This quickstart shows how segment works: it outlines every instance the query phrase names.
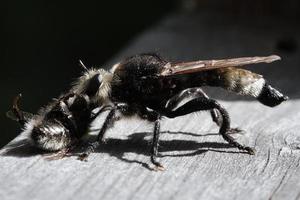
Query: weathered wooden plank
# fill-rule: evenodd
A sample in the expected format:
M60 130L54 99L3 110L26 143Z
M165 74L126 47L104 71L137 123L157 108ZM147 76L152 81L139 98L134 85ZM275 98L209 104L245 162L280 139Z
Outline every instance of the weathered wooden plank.
M24 141L25 136L21 135L0 151L0 199L103 199L270 199L300 199L300 121L300 92L294 85L299 82L299 52L292 54L282 54L283 61L269 66L252 67L254 71L262 72L268 80L291 96L291 100L275 108L268 108L251 99L237 97L217 89L208 91L213 96L219 98L231 115L233 126L238 126L245 130L244 134L234 136L242 143L255 147L257 155L253 156L242 153L231 147L217 134L218 130L207 113L194 114L170 120L163 120L162 129L166 132L162 135L160 150L162 154L161 161L168 170L161 172L155 172L148 169L152 125L135 119L119 121L107 134L110 139L95 153L90 156L88 162L80 162L74 157L56 161L47 161ZM159 49L162 54L174 59L188 60L272 54L278 38L282 36L282 29L299 39L299 30L282 24L273 24L269 21L262 26L250 22L244 27L230 19L216 18L204 14L187 16L170 16L159 24L140 36L110 62L110 64L127 55ZM103 116L94 124L96 129L101 123Z

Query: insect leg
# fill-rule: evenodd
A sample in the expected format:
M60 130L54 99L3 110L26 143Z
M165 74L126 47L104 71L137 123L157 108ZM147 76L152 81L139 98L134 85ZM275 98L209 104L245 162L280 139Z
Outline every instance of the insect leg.
M194 112L205 110L217 109L220 114L221 114L222 118L222 124L221 124L219 132L226 141L233 146L237 147L239 149L247 151L250 154L254 154L254 150L251 148L240 144L232 137L228 134L230 131L230 118L228 113L225 108L221 105L215 100L203 96L198 98L197 98L190 101L173 111L168 110L165 114L167 117L172 118L188 114Z
M204 97L208 99L209 98L205 92L200 88L190 88L183 91L171 98L168 102L166 106L166 108L172 110L178 106L180 102L187 98L193 98ZM212 119L218 126L220 126L222 122L222 118L216 109L213 109L210 111Z
M223 119L221 114L220 113L217 109L213 109L209 111L211 112L210 113L213 120L219 127L223 124L222 123ZM230 128L228 132L226 133L230 134L234 134L238 133L243 132L243 130L239 128Z
M118 118L117 119L115 115L117 110L119 110L124 113L128 111L129 107L127 104L119 104L112 108L110 106L102 109L93 116L93 119L97 117L102 111L106 109L110 109L110 111L105 120L97 136L97 140L89 144L87 148L84 153L80 154L78 157L79 160L83 161L87 159L87 157L97 149L101 142L105 142L105 134L108 128L110 128Z
M155 170L163 171L164 169L164 167L159 163L157 159L158 153L159 144L160 128L160 120L161 116L155 111L142 106L138 106L137 109L137 114L143 119L145 119L151 122L154 122L154 126L152 142L151 151L151 161L155 166Z
M112 125L115 120L115 116L116 108L113 108L109 113L106 118L97 136L97 140L88 144L88 146L85 150L83 154L82 152L78 157L78 160L84 161L88 159L86 158L97 149L100 144L100 142L105 142L104 138L106 130ZM98 115L99 113L95 114Z
M182 91L178 94L174 96L167 102L166 107L168 109L172 110L176 108L178 106L180 102L187 98L196 98L202 96L207 96L202 89L198 88L189 88L187 89Z
M164 170L164 167L159 163L157 159L159 143L160 129L160 120L159 118L155 121L154 130L154 134L152 143L151 156L151 162L156 166L156 170Z
M176 95L169 100L166 106L167 109L172 110L176 108L184 99L189 98L197 98L202 97L208 99L209 99L208 95L200 88L190 88L181 92L177 95ZM218 109L211 109L210 112L212 119L219 127L222 125L222 121L223 119ZM232 128L227 132L232 133L237 133L242 131L241 129L237 128Z
M23 113L20 109L18 105L20 100L22 96L20 93L19 95L14 98L12 112L15 116L18 122L23 126L24 126L25 122L26 122L24 117L23 114Z
M78 147L79 143L79 140L74 138L72 142L66 147L63 148L56 152L52 153L50 153L43 155L44 158L48 160L57 160L62 159L66 157L72 156L73 155L72 151L77 147Z
M97 137L97 141L105 142L104 136L105 136L106 131L109 127L110 126L114 123L115 119L114 117L115 115L116 109L112 109L107 116L102 126L102 128L101 128Z
M160 119L161 117L158 112L155 111L139 105L135 105L135 112L143 119L147 120L151 122L154 122L154 126L152 142L151 150L150 155L151 153L151 161L155 166L155 170L160 170L160 171L164 170L164 167L159 163L157 159L158 153L159 142L160 130Z
M217 109L213 109L209 111L211 112L210 113L213 121L219 126L223 125L222 124L222 117Z
M71 155L70 153L74 148L76 145L72 146L70 146L62 149L54 153L45 154L44 157L47 160L58 160L66 157Z

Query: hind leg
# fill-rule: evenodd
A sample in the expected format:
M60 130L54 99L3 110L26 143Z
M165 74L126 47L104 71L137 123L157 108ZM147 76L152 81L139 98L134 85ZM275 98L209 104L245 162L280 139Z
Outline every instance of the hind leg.
M200 88L190 88L181 92L170 99L167 104L166 107L168 110L172 110L176 108L180 103L186 99L190 98L194 99L200 97L207 99L209 99L208 95ZM220 127L222 124L223 119L221 113L217 110L219 109L211 109L210 112L212 120ZM233 134L242 132L244 130L242 130L238 128L229 128L231 129L227 132L230 134Z
M212 109L211 111L210 109L211 116L214 122L220 127L222 124L223 119L221 114L220 113L217 109ZM243 132L243 130L237 127L235 128L230 128L230 131L229 129L228 134L235 134Z
M176 108L181 102L189 98L194 98L203 97L208 98L207 94L200 88L189 88L185 90L184 90L170 99L167 104L166 107L167 109L172 110ZM212 119L219 127L222 122L222 119L216 109L215 109L210 110L210 111Z
M238 148L239 149L247 151L250 154L254 154L254 150L252 148L239 144L234 138L229 135L230 130L230 118L228 113L224 107L219 104L216 100L211 99L204 95L203 96L193 99L189 101L175 110L165 110L165 111L164 115L170 118L172 118L188 114L199 111L216 109L221 114L222 120L222 124L221 124L219 132L226 141L231 145Z

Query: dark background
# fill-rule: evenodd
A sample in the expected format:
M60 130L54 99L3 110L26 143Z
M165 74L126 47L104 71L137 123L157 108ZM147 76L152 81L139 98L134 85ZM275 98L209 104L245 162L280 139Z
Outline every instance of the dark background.
M78 60L82 59L87 66L100 66L123 47L131 39L165 15L173 8L175 2L158 0L146 1L118 1L114 0L106 1L61 1L57 3L45 0L27 1L12 1L5 2L2 8L1 26L2 38L0 63L1 67L1 126L0 147L4 145L19 133L19 127L15 122L6 118L5 113L11 106L13 98L19 93L23 93L22 108L27 111L35 112L52 98L67 90L70 84L80 74L81 69L78 65Z
M101 66L118 52L131 40L169 14L196 12L207 12L211 10L217 11L217 15L228 15L245 18L259 17L264 18L280 17L286 19L286 23L293 22L299 17L299 2L291 0L286 1L272 0L256 0L247 2L235 0L212 1L204 0L181 0L121 1L112 0L108 1L61 1L57 3L45 0L27 1L13 1L2 2L1 21L1 31L2 35L0 60L1 70L1 97L0 120L1 124L0 147L6 144L20 132L18 125L5 117L5 113L11 106L13 97L19 93L23 93L22 108L26 111L35 112L52 98L57 96L62 92L68 89L71 82L80 74L81 70L77 60L82 59L87 66ZM288 52L298 48L293 38L283 38L278 47ZM159 43L156 48L159 49Z

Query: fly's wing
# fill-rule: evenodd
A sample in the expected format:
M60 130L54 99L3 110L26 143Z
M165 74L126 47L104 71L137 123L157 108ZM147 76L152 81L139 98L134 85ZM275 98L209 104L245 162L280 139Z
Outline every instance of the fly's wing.
M204 60L188 62L174 63L167 63L162 71L161 70L160 76L167 76L181 74L185 74L197 72L210 70L219 68L230 67L239 67L251 64L264 63L270 63L281 59L279 56L275 55L270 55L272 56L262 57L245 57L228 59L214 60Z

